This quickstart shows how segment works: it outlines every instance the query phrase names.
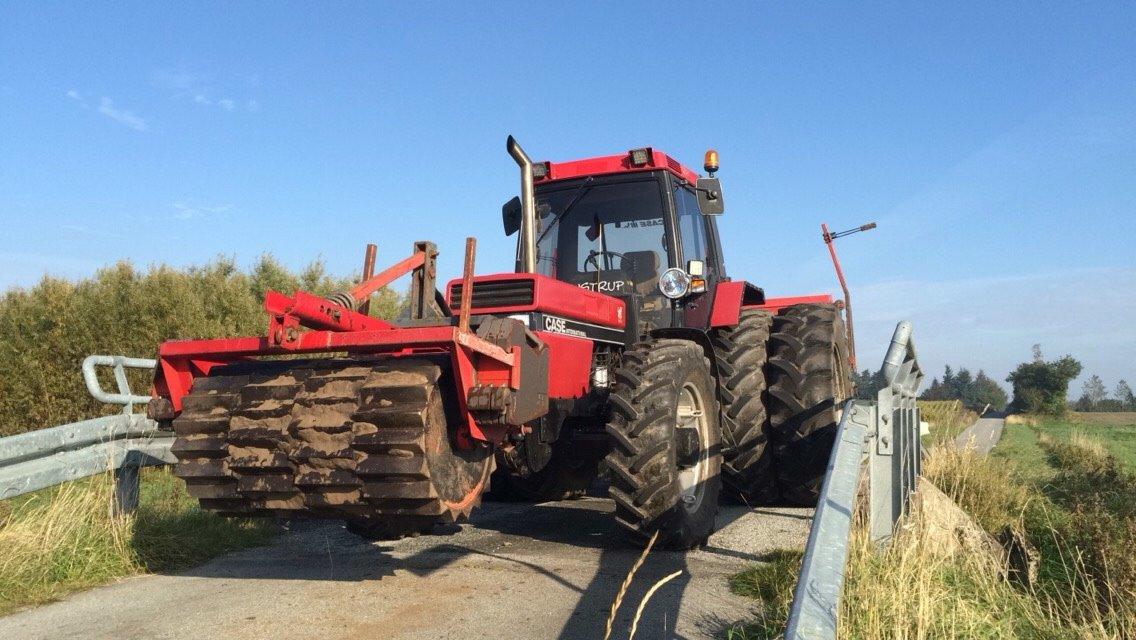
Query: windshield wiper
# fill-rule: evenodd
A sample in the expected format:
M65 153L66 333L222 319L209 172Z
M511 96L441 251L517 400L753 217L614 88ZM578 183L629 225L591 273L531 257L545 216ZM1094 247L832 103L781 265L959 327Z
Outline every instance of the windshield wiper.
M535 244L539 244L548 233L582 198L591 188L594 178L589 176L578 186L566 205L561 212L556 215L546 228L542 231Z

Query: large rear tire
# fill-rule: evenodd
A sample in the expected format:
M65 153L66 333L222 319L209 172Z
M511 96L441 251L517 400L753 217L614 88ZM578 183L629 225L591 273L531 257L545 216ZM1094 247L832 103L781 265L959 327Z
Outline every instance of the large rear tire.
M773 446L775 475L782 502L809 507L816 504L835 437L841 403L852 394L851 375L845 326L836 307L830 304L801 304L785 308L774 319L770 342L768 404L770 434Z
M768 445L768 429L764 395L766 384L765 368L767 357L767 345L773 320L773 315L765 310L742 310L737 325L716 330L711 334L718 374L718 389L724 447L723 480L728 494L746 504L764 504L776 500L771 451Z
M615 372L610 398L611 416L606 428L614 443L604 462L611 476L610 494L616 504L616 520L641 542L658 531L657 545L685 549L704 543L713 530L721 484L721 432L714 380L702 348L689 340L661 339L642 342L624 353L622 364Z

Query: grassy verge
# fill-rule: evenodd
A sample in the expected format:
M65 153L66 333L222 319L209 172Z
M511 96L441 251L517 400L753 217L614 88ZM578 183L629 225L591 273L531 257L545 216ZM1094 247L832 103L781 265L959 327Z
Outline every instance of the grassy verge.
M267 543L273 535L272 526L265 522L223 519L200 511L179 480L166 469L144 469L139 508L131 517L111 517L108 511L112 482L106 475L70 483L0 503L0 614L28 605L52 601L68 593L139 573L174 570L189 567L228 551Z
M1013 527L1041 552L1037 579L1028 587L1006 581L1002 562L985 553L963 552L946 553L929 525L918 516L899 532L892 547L882 553L874 550L860 524L854 533L840 618L840 638L955 638L1120 639L1136 638L1136 510L1136 474L1126 469L1109 445L1071 430L1049 434L1045 422L1009 427L992 457L981 457L940 444L932 447L925 465L925 474L990 533ZM751 567L733 579L733 590L761 601L759 618L728 630L727 638L779 638L791 599L797 564L783 562Z

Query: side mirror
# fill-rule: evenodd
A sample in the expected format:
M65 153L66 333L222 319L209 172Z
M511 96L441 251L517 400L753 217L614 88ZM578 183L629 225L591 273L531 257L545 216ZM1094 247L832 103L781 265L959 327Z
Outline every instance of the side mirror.
M696 191L699 210L704 215L721 215L724 211L724 202L722 197L720 181L716 178L698 178L697 183Z
M521 225L522 209L521 202L519 197L514 197L502 206L502 216L505 235L509 236L518 231Z

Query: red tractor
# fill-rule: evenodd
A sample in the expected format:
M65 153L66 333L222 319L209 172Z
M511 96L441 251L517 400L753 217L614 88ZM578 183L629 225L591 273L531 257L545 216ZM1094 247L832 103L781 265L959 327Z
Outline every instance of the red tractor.
M473 276L473 239L467 241L464 275L439 292L435 288L436 247L417 242L412 256L375 276L372 247L359 286L325 298L301 291L267 294L268 329L264 336L170 341L161 345L150 416L175 430L176 471L204 508L231 515L302 515L345 519L353 530L386 537L408 536L467 516L494 481L494 492L544 500L580 495L598 477L606 478L618 522L639 539L659 532L659 543L680 549L699 545L711 534L722 491L747 503L815 503L834 436L838 407L851 390L848 341L839 307L828 295L768 299L760 287L727 276L715 219L724 210L715 153L707 152L704 178L652 147L578 161L533 163L511 136L506 147L521 169L521 194L502 209L505 233L519 232L515 273ZM412 277L407 307L396 324L366 314L370 294L406 273Z

